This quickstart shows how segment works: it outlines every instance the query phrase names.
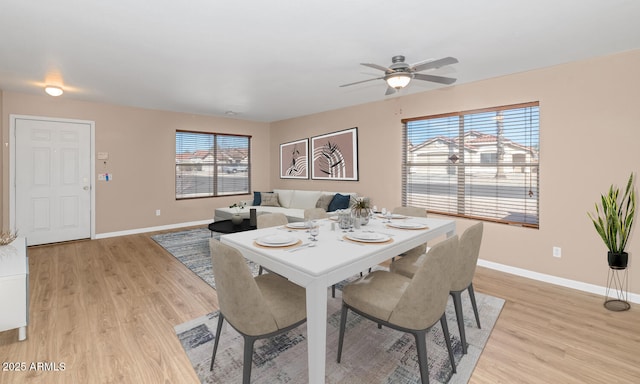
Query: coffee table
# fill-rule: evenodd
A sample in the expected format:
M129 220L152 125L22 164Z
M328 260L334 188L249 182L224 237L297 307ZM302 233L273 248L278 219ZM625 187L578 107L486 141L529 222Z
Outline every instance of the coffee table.
M226 234L246 231L251 230L255 230L257 226L250 226L250 219L243 219L242 223L236 225L231 222L231 220L227 220L217 221L212 223L208 225L208 229L212 232L213 237L213 232L217 232Z

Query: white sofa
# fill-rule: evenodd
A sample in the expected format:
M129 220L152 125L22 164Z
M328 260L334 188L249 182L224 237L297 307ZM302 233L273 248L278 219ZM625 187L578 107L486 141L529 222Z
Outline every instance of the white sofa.
M350 192L309 191L305 190L294 190L274 189L273 192L278 194L278 199L279 207L271 206L252 206L253 200L245 200L246 206L240 211L240 215L244 218L249 218L250 209L255 208L258 214L271 213L277 212L284 213L289 222L299 222L304 220L304 209L315 208L321 196L326 195L335 196L336 192L342 195L350 195L352 199L358 196L356 193ZM236 208L216 208L214 215L214 221L229 220L236 212Z

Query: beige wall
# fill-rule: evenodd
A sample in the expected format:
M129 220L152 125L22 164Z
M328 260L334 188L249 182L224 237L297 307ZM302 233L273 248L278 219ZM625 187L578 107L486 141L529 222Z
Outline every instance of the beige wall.
M175 129L251 135L253 160L252 176L253 186L257 190L269 188L269 163L259 160L269 158L269 124L216 117L202 116L76 101L63 97L55 99L45 95L31 95L15 93L5 91L2 97L2 121L3 143L8 143L9 114L32 115L95 121L95 152L109 152L109 159L106 166L96 159L96 174L108 172L113 174L113 181L96 181L96 234L130 230L212 219L214 209L248 197L226 197L175 201ZM3 228L9 228L8 151L3 151L3 179L2 198ZM155 209L161 209L161 216L155 216Z
M637 173L640 162L638 147L640 140L640 49L616 55L539 70L403 97L391 97L379 102L273 123L271 137L271 169L278 169L278 144L319 134L358 126L359 140L360 182L345 182L280 180L276 172L271 173L273 187L354 191L371 197L378 207L392 207L401 204L401 119L420 116L533 101L540 101L541 178L540 187L540 230L487 223L480 258L510 266L601 286L606 285L606 248L599 238L586 214L612 182L623 187L631 171ZM630 259L629 280L631 293L640 293L640 263L634 259L640 256L640 235L636 228L629 244ZM552 246L562 247L562 258L552 258ZM458 224L461 230L470 224L460 219Z
M210 219L215 207L228 205L239 198L221 198L174 201L174 169L175 129L187 129L252 135L252 184L255 191L283 188L354 191L370 196L379 207L392 207L401 204L401 119L411 117L532 101L540 101L541 141L540 230L535 230L496 224L487 224L480 258L506 265L601 286L606 284L606 249L598 238L586 213L611 183L623 185L631 171L637 173L640 157L638 150L640 111L640 49L621 54L407 96L387 98L383 101L269 124L75 101L65 97L55 99L45 96L0 92L3 144L8 142L9 114L19 114L91 120L96 122L96 151L110 153L107 171L113 173L115 179L108 183L96 181L97 234ZM278 179L279 143L358 126L359 140L360 182L342 182ZM629 245L631 257L629 273L630 291L640 295L640 269L634 255L640 255L640 237L635 230ZM8 228L8 150L2 145L2 208L3 228ZM562 258L552 258L552 246L562 247ZM468 226L468 222L459 219L458 225L461 230ZM102 164L97 162L96 174L103 171ZM162 209L161 217L155 217L155 209Z

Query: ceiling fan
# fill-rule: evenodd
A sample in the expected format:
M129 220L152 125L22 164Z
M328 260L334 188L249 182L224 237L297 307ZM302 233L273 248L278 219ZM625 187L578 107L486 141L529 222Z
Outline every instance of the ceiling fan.
M448 65L458 63L458 59L451 57L446 57L441 59L418 63L411 65L405 63L405 57L401 55L392 56L392 64L388 67L370 63L361 63L361 65L386 72L384 76L341 85L339 87L345 87L375 80L384 79L388 86L385 95L389 95L394 93L398 90L407 86L412 79L427 81L448 85L453 83L457 80L453 78L417 73L425 70L438 68Z

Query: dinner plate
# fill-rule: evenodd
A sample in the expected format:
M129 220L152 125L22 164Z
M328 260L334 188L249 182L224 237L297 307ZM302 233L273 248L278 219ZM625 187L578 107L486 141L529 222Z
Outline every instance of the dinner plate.
M348 233L346 236L348 239L361 242L370 242L374 243L379 242L387 242L390 238L389 236L384 234L373 232L356 232L354 233Z
M391 219L406 219L407 217L407 216L399 214L392 214L391 217ZM381 218L385 218L386 220L386 216L381 214L378 216Z
M260 238L256 239L256 243L263 246L278 247L282 247L292 245L299 241L298 239L292 236L284 235L268 235Z
M286 224L286 227L294 229L305 229L309 228L306 222L294 222Z
M391 227L402 229L427 229L428 227L427 225L419 223L411 222L392 222L387 224L390 228Z

